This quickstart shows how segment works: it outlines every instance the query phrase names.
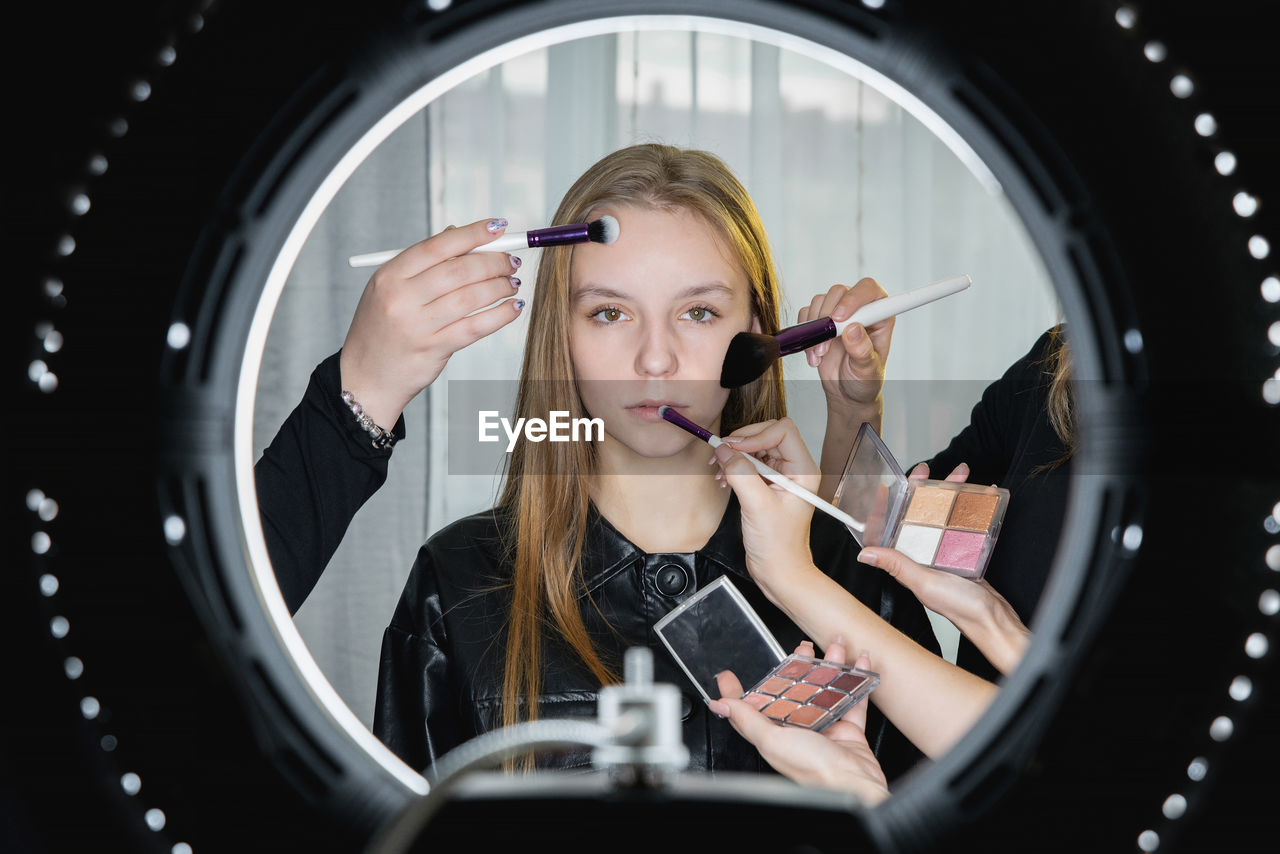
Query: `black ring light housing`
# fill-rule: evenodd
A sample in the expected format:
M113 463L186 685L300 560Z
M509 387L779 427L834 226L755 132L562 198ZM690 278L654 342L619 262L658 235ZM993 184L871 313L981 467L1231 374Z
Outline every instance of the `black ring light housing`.
M1280 309L1261 283L1277 269L1253 237L1280 240L1269 208L1238 216L1232 197L1275 176L1241 156L1239 181L1222 171L1232 127L1207 128L1215 104L1172 38L1158 62L1143 53L1162 23L1182 34L1209 21L1160 5L1077 2L602 0L401 4L224 3L92 19L123 38L120 56L159 56L121 72L118 94L87 83L107 125L101 138L61 139L44 156L52 178L23 226L50 250L18 279L20 383L9 402L20 414L9 504L21 507L5 623L31 688L10 699L5 790L15 808L3 829L32 846L108 841L141 852L284 846L291 850L357 850L410 804L412 790L350 737L315 699L258 600L240 515L233 444L237 386L251 322L272 265L320 180L375 121L423 83L514 37L581 21L628 15L696 15L773 28L847 54L899 82L952 126L997 176L1051 273L1070 323L1081 430L1079 469L1050 588L1034 621L1037 639L989 712L954 751L908 778L886 804L870 812L693 783L676 797L514 781L467 787L424 829L418 851L453 837L449 830L505 821L513 840L551 839L570 814L576 830L627 827L628 838L674 848L715 828L721 843L763 839L767 817L803 814L814 850L963 850L1195 849L1255 841L1264 824L1242 768L1273 770L1275 671L1280 578L1280 409L1275 405ZM1249 117L1248 103L1275 104L1274 91L1224 76L1243 100L1223 107L1258 137L1273 132L1274 114ZM60 221L47 209L50 198L69 207Z

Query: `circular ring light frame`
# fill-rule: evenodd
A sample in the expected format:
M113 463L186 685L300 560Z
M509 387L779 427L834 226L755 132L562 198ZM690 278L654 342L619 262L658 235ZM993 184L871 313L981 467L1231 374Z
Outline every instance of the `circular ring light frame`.
M219 745L231 754L237 736L245 776L261 767L294 796L281 815L316 815L315 840L365 839L425 786L363 729L316 670L275 589L256 517L249 444L253 389L269 317L293 259L321 210L363 156L399 123L458 80L525 50L604 31L694 27L749 37L818 55L887 93L937 133L989 187L1002 189L1020 215L1057 287L1070 325L1081 435L1076 478L1053 577L1034 622L1037 638L985 717L954 750L907 780L884 806L856 817L885 850L922 850L967 831L1028 830L1022 808L1109 776L1072 756L1081 735L1119 761L1149 758L1126 729L1179 695L1158 679L1135 679L1189 619L1226 631L1201 642L1203 672L1232 669L1233 699L1249 662L1264 657L1274 610L1238 619L1241 603L1265 600L1267 536L1256 524L1280 498L1265 477L1238 483L1201 522L1226 535L1213 554L1242 568L1201 597L1190 570L1168 587L1168 567L1187 560L1187 519L1167 497L1177 488L1152 463L1194 441L1221 442L1260 459L1276 426L1275 408L1259 387L1272 379L1276 351L1254 287L1264 280L1265 236L1248 234L1226 213L1238 188L1220 185L1224 151L1207 145L1186 73L1176 74L1165 104L1152 67L1115 80L1111 100L1098 85L1108 71L1129 69L1126 6L1108 8L1113 33L1098 25L1100 4L1064 21L1063 31L1100 35L1094 70L1073 81L1097 99L1087 109L1062 97L1069 85L979 39L975 23L942 4L563 1L416 7L389 22L374 16L350 38L357 48L332 60L321 41L278 42L279 55L227 71L219 86L263 84L244 121L203 142L211 160L178 176L194 183L188 214L168 223L173 247L136 272L150 289L150 309L139 311L118 288L103 295L77 294L75 283L117 273L143 242L105 217L175 198L162 184L176 177L151 149L198 137L171 105L126 138L94 207L80 241L58 244L68 290L93 318L66 313L56 351L29 378L43 390L48 420L102 415L104 392L123 360L159 375L155 415L163 424L164 450L154 466L148 512L108 507L85 473L112 477L127 471L112 454L148 451L149 433L114 425L46 476L64 511L31 542L44 597L63 596L88 638L102 641L103 702L116 707L122 731L132 716L180 720L153 680L130 677L112 623L101 616L104 598L142 628L173 639L176 659L203 652L211 684L198 697L236 727ZM1177 273L1255 285L1197 305L1194 321L1247 329L1223 354L1217 370L1246 380L1217 386L1185 353L1193 319L1169 316L1168 300L1205 297L1178 285ZM215 769L211 758L165 757L183 737L153 735L141 724L128 740L132 758L181 791L191 763ZM136 581L89 581L75 568L93 534L120 537L138 560ZM235 101L197 73L170 91L134 88L133 98L171 104L194 92L227 111ZM1121 816L1117 830L1150 848L1155 820L1128 817L1150 794L1104 789ZM222 10L229 26L194 55L208 59L260 20ZM1213 747L1151 763L1169 789ZM1125 122L1109 151L1074 128L1091 117ZM170 812L200 837L219 810L202 815L190 795ZM1206 696L1167 716L1174 723L1226 702ZM1184 377L1214 418L1187 418ZM1172 127L1165 144L1138 157L1118 139L1145 145ZM1204 719L1213 740L1232 726L1218 715ZM1188 252L1151 244L1152 234L1185 241ZM1175 192L1160 194L1169 174L1183 177ZM66 617L50 626L60 642L67 634ZM1132 112L1131 95L1157 105ZM1100 695L1122 709L1098 712ZM147 828L166 819L146 810ZM268 75L294 63L297 75ZM176 677L188 691L199 679Z

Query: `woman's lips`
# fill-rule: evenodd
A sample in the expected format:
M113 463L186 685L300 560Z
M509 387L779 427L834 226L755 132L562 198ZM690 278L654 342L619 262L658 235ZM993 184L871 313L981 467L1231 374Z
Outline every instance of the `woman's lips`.
M664 420L659 414L659 407L666 405L678 411L684 407L680 405L663 401L643 401L638 404L626 407L626 411L630 413L639 420L646 422L659 422Z

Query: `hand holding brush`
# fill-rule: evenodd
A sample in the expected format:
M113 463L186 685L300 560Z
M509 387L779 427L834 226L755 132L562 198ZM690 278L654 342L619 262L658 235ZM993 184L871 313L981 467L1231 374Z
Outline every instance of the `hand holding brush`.
M868 326L967 288L972 283L968 275L960 275L903 293L870 302L839 323L826 316L785 328L774 335L746 332L740 333L732 339L723 364L720 385L725 388L734 388L747 384L760 376L781 356L802 351L837 337L852 323Z
M547 227L521 232L507 232L494 240L470 250L468 252L504 252L519 251L523 249L591 242L607 245L613 243L619 235L619 224L614 217L606 215L589 222ZM354 268L382 265L404 251L397 249L380 251L351 256L348 260L350 266Z

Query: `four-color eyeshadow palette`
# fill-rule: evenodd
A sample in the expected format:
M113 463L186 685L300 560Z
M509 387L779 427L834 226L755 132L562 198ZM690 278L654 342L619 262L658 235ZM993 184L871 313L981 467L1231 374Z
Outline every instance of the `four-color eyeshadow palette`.
M872 426L864 422L857 435L833 502L859 523L849 529L861 546L891 546L919 563L975 579L982 578L995 545L1009 500L1008 489L932 479L908 478Z
M655 632L706 700L721 698L716 675L723 671L732 671L742 684L754 686L742 698L778 724L805 727L819 732L836 721L880 683L878 673L801 655L786 655L767 627L728 576L721 576L688 598L655 624Z

